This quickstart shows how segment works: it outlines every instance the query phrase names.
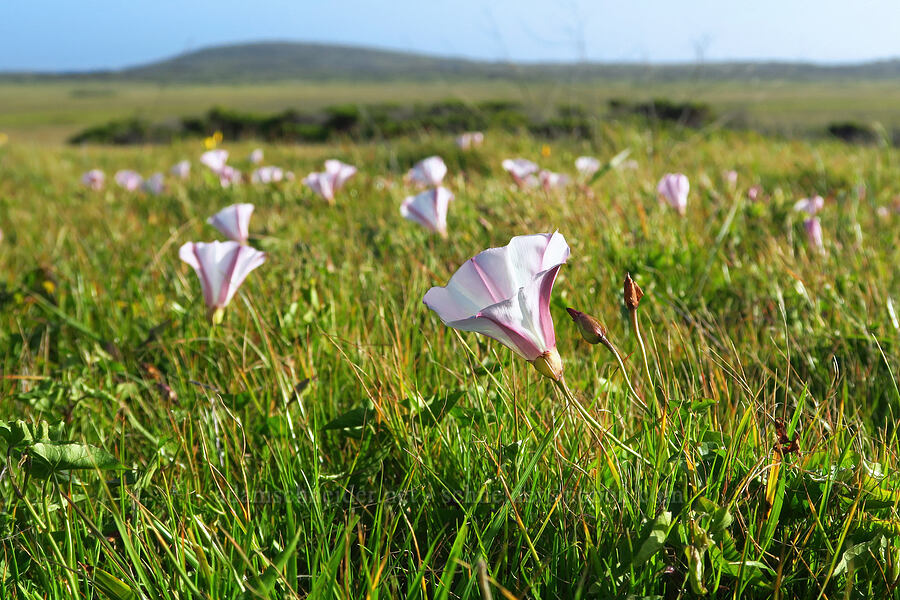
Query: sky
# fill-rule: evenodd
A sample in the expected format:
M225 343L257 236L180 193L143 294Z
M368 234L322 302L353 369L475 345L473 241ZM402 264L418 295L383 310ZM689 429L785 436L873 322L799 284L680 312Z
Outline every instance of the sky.
M655 63L736 60L773 60L842 63L900 57L900 0L571 0L556 2L549 0L181 0L0 0L0 71L71 71L116 68L146 63L212 45L260 40L305 41L371 46L439 55L506 61L590 61Z

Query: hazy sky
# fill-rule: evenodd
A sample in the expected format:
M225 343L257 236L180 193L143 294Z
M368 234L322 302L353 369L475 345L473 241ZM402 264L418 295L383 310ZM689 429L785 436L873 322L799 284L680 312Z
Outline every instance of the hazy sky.
M495 60L578 60L649 62L694 61L701 54L706 60L767 59L843 62L900 56L900 0L576 0L557 2L547 0L219 0L0 0L0 70L82 70L119 67L147 62L213 44L257 40L289 40L345 43Z

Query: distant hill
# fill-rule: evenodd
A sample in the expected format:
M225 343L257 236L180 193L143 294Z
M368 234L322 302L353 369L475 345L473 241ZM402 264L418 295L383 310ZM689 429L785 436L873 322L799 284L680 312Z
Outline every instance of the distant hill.
M896 59L850 65L822 65L803 63L770 62L760 63L742 62L658 65L592 63L539 63L517 64L459 59L360 47L290 42L262 42L205 48L157 62L114 71L53 74L6 73L0 76L4 80L91 79L142 81L161 83L253 83L298 80L314 80L381 81L394 79L415 81L501 79L632 79L662 81L697 79L771 80L872 79L900 81L900 59Z

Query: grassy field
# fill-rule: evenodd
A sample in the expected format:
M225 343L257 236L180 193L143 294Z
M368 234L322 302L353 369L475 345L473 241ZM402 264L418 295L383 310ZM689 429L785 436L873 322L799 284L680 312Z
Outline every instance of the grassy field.
M456 150L450 138L425 137L375 145L265 146L266 162L297 171L298 182L223 190L196 161L202 145L118 149L41 147L12 140L0 149L0 417L7 448L0 486L0 596L12 598L313 598L900 597L900 485L897 429L900 357L898 237L900 217L875 213L900 193L900 163L894 150L768 139L749 133L644 130L610 124L595 147L488 133L486 147L469 154ZM505 245L512 236L559 230L572 252L556 283L551 310L572 399L567 399L530 366L492 339L449 329L421 303L423 294L484 248ZM177 258L181 243L219 238L206 217L234 202L254 202L251 244L269 253L266 263L250 275L217 328L208 325L197 276ZM570 174L574 157L587 152L605 159L628 147L639 166L605 173L588 192L572 187L557 196L514 189L499 166L504 157L523 156ZM412 162L436 152L445 157L454 194L446 241L399 216L404 174ZM131 90L136 95L83 100L97 109L78 120L109 118L102 106L152 106L155 117L219 101L229 105L315 102L302 88L231 90L225 100L189 90ZM157 171L185 158L195 161L191 178L160 195L83 189L78 180L87 169ZM67 98L71 87L30 88L32 101L0 91L3 119L40 126L54 113L61 131L71 124L51 97ZM564 309L571 305L605 322L641 402L662 404L665 418L642 411L610 353L582 341ZM313 195L298 180L332 156L361 167L331 208ZM687 173L692 185L686 218L657 203L656 182L669 170ZM793 202L816 192L823 195L824 255L809 246ZM637 312L648 353L646 366L623 308L622 281L629 271L646 293ZM253 146L226 143L238 168ZM64 468L61 452L81 466L100 463L109 470ZM723 177L730 168L739 173L735 189ZM754 202L746 196L751 184L764 190Z
M379 102L432 102L450 98L475 102L485 100L510 99L550 110L561 104L577 103L604 113L609 98L647 99L655 97L708 102L725 118L764 130L791 133L821 132L830 122L851 120L870 124L876 122L889 129L900 127L900 84L893 81L831 81L811 82L767 81L712 81L655 83L650 73L647 80L582 83L570 81L538 84L525 81L428 82L321 82L250 85L162 85L83 80L20 84L0 83L0 129L18 141L61 142L85 127L135 115L157 122L201 114L215 105L257 112L272 112L290 108L313 110L331 104L346 102L374 103Z

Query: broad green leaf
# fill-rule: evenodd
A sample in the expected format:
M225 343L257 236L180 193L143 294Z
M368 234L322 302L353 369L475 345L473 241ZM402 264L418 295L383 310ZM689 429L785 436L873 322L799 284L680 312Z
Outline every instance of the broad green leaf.
M465 391L456 391L442 396L436 396L426 407L422 412L421 421L423 426L428 427L433 425L442 420L445 415L450 411L465 394Z
M672 512L664 511L651 524L648 532L640 544L637 551L632 559L631 564L637 566L645 562L661 549L665 545L672 522Z
M100 568L94 567L93 572L93 583L104 595L113 600L131 600L137 597L134 592L127 584L106 571Z
M375 415L375 410L371 407L359 407L342 414L323 426L323 430L332 430L351 429L358 428L372 421Z
M833 572L833 576L837 576L848 570L852 563L858 564L863 560L883 548L887 547L888 541L882 534L871 540L851 546L842 555Z
M32 475L39 477L45 477L60 471L83 469L100 469L105 470L122 468L114 456L105 450L91 445L75 443L58 443L38 442L33 444L28 448L27 453L31 459L29 469Z

